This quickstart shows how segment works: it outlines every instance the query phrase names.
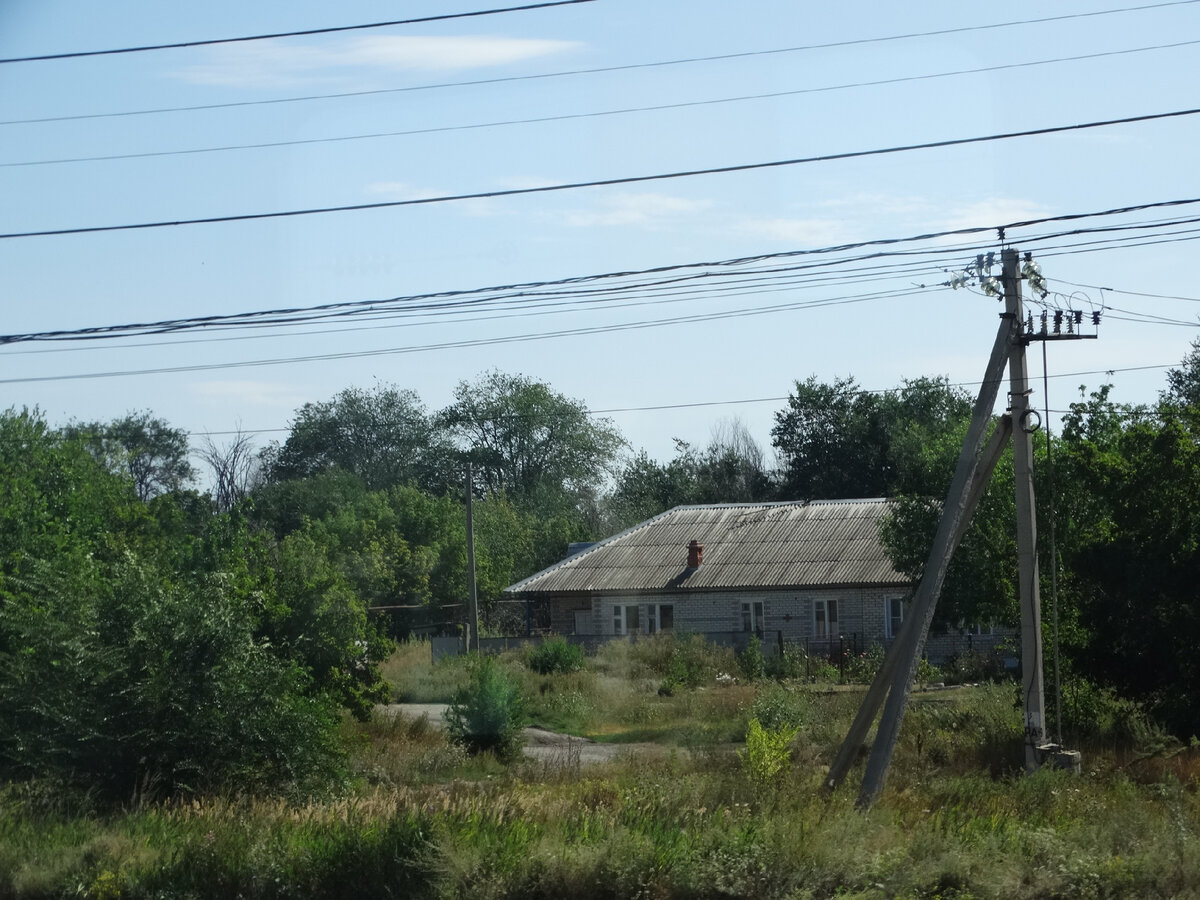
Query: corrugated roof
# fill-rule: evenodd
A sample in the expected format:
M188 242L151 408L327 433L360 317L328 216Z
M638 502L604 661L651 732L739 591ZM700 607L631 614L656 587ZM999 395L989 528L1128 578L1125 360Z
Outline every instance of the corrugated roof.
M893 585L908 583L894 568L878 539L879 525L890 509L887 499L679 506L599 543L507 588L512 593L689 591L763 587L768 588ZM687 546L692 539L703 545L703 564L694 570L687 567Z

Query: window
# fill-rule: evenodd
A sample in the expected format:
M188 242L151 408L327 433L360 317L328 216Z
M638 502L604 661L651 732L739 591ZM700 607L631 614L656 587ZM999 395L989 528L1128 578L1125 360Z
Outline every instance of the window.
M639 605L620 605L614 606L613 633L617 635L636 634L639 630Z
M818 638L832 638L838 634L838 615L837 600L818 599L814 603L814 636Z
M993 635L995 631L994 626L975 623L976 624L965 625L961 626L960 630L962 634L972 636L988 636Z
M764 605L763 601L742 602L742 632L752 632L762 638L763 633Z
M647 633L653 634L659 631L673 631L673 604L653 604L648 606Z
M899 632L904 616L904 608L903 599L899 597L893 597L884 599L884 628L885 638L892 639L896 637Z

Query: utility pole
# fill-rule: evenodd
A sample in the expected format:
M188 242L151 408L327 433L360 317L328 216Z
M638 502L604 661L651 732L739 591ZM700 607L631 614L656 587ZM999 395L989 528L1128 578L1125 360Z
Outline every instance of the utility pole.
M1029 773L1037 769L1041 762L1040 749L1045 743L1045 711L1040 599L1040 580L1037 553L1036 511L1034 503L1032 434L1038 425L1031 420L1038 414L1030 407L1025 335L1018 332L1012 342L1009 360L1011 420L1014 424L1013 436L1018 558L1019 599L1021 614L1022 648L1021 664L1024 723L1025 767ZM1002 256L1002 282L1007 312L1019 323L1024 321L1018 255L1016 249L1004 249Z
M473 529L473 477L471 465L468 461L466 468L466 482L465 493L468 571L469 604L467 630L467 651L479 650L479 623L475 557Z
M889 651L830 770L826 784L831 790L846 776L885 697L886 703L869 759L857 803L860 809L868 808L882 791L920 658L952 554L968 524L974 508L999 453L985 453L984 436L997 397L1011 343L1019 331L1017 322L1005 313L999 327L972 416L922 578L913 599L911 612Z
M1029 341L1096 337L1079 333L1083 313L1071 311L1066 334L1062 333L1063 311L1056 311L1054 333L1047 330L1045 313L1040 334L1033 331L1032 318L1024 322L1017 250L1003 250L1001 285L1006 305L943 511L923 574L912 601L911 610L866 695L824 782L828 791L836 788L847 776L881 707L883 712L867 764L857 804L861 810L870 806L883 789L916 671L951 556L968 527L972 515L1009 440L1013 440L1018 540L1019 594L1022 622L1022 667L1026 769L1033 771L1046 759L1061 767L1079 768L1079 753L1046 745L1039 581L1032 469L1032 433L1041 424L1030 405L1025 349ZM983 439L1007 364L1010 378L1009 411L999 421L985 447ZM1044 297L1044 280L1027 254L1027 274ZM1093 325L1099 325L1099 313L1093 313Z

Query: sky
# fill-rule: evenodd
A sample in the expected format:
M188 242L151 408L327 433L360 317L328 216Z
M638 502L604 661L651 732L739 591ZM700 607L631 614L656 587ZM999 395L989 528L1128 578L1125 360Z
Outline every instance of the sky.
M349 388L389 384L416 391L431 411L452 403L455 387L492 369L529 376L609 417L635 451L669 459L678 439L704 445L721 421L736 418L767 448L774 416L797 380L853 376L863 389L890 389L919 376L944 376L974 393L995 335L1000 304L978 290L944 286L977 252L1000 251L997 225L1200 197L1197 115L953 146L573 189L294 216L55 235L28 233L432 199L794 160L1188 110L1199 106L1200 3L1029 2L916 4L593 0L554 7L334 33L80 58L0 63L0 335L14 335L395 298L671 267L668 275L604 279L559 295L466 294L475 304L430 310L427 300L399 299L362 318L97 340L0 344L0 408L39 407L51 422L108 420L141 409L218 445L239 429L262 443L283 439L297 408ZM1006 229L1008 246L1032 251L1051 289L1048 305L1085 311L1098 339L1048 343L1049 397L1041 389L1042 344L1031 345L1035 406L1062 410L1088 388L1111 381L1116 401L1152 402L1197 335L1200 292L1190 271L1200 203ZM495 9L485 0L151 3L0 0L0 58L219 39ZM985 232L831 252L829 247L965 229ZM649 287L637 283L685 275L689 281ZM768 259L731 266L693 266L749 257ZM1062 236L1064 230L1127 227L1123 230Z

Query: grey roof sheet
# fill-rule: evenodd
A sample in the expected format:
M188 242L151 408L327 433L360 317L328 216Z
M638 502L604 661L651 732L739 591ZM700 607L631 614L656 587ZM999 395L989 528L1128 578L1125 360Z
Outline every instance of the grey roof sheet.
M512 593L686 591L762 587L766 588L904 584L907 580L895 570L879 541L879 525L890 509L887 499L680 506L622 532L507 588ZM693 538L703 544L703 564L697 569L687 569L687 546Z

